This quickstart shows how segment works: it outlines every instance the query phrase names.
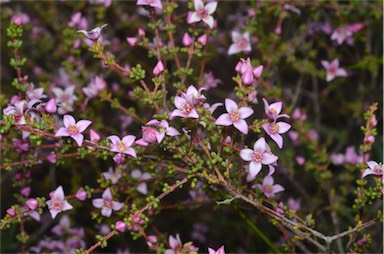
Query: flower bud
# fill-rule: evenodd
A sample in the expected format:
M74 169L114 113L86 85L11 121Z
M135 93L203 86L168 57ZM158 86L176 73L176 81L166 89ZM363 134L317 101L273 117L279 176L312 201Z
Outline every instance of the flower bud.
M201 36L196 40L201 44L204 45L206 45L207 41L207 35L205 34Z
M32 198L31 198L27 200L26 203L27 207L31 209L31 210L35 210L38 206L38 203L36 199Z
M158 75L164 71L164 66L162 62L163 61L158 61L158 62L154 68L153 70L153 74L157 76Z
M261 65L253 69L253 73L256 78L259 78L261 76L263 69L263 65Z
M126 225L125 223L121 221L117 221L115 224L115 227L117 231L124 232L126 229Z
M57 161L57 154L53 152L51 154L47 156L48 161L53 164L55 164Z
M137 42L137 38L133 37L127 37L126 39L129 45L131 46L135 46L136 42Z
M15 216L16 214L16 212L14 208L9 208L8 210L7 208L7 212L6 210L7 214L9 214L11 216Z
M92 142L96 142L100 140L101 138L99 134L95 131L91 129L90 132L90 139Z
M85 190L81 188L76 192L76 194L75 195L78 200L83 201L87 198L87 194Z
M56 102L54 98L50 99L45 105L45 109L47 112L52 114L56 112L57 108Z
M183 36L182 40L182 44L185 46L189 46L191 45L193 41L189 34L187 33L186 32Z

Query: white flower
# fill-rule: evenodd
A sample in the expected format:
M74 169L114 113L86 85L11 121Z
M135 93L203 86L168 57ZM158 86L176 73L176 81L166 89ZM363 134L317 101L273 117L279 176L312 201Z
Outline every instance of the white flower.
M204 6L204 4L202 0L194 0L194 4L195 12L193 12L189 20L188 19L188 23L193 23L201 21L201 20L207 24L212 29L214 24L214 20L212 16L211 16L215 11L217 7L217 2L213 2L209 3Z

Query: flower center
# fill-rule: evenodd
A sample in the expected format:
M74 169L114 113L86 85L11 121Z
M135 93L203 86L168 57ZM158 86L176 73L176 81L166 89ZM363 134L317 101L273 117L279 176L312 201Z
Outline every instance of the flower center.
M268 185L264 185L263 188L265 193L272 193L272 186L267 184Z
M383 166L379 164L380 165L374 166L376 167L372 170L377 174L383 174Z
M63 205L63 201L60 199L54 199L52 203L52 209L57 210L62 210Z
M118 147L119 151L123 151L127 148L126 144L122 141L120 141L118 145Z
M69 101L69 100L71 96L67 94L62 94L60 97L61 102L64 102L62 103Z
M258 152L254 152L252 155L252 160L256 162L260 162L261 161L263 157L262 153Z
M237 46L241 49L247 48L246 47L248 43L246 39L242 37L237 41Z
M188 115L192 110L193 109L191 105L187 103L185 103L182 107L182 112L183 110L184 114Z
M229 115L232 122L236 122L240 120L241 119L240 114L238 110L233 110Z
M147 4L152 4L154 1L155 0L146 0Z
M71 135L75 135L79 133L78 127L74 124L70 126L67 128L69 134Z
M278 133L279 129L279 125L275 124L271 124L270 126L269 124L269 130L271 134L275 134Z
M104 199L104 207L107 208L111 208L112 206L112 201L108 199Z
M269 110L273 115L277 115L277 111L275 109L271 108L269 108Z
M18 123L22 117L22 115L20 114L15 114L14 117L15 122Z
M206 18L208 15L208 13L206 9L205 8L201 8L197 10L197 15L202 19Z
M335 74L337 70L335 67L331 66L328 70L329 73L331 74Z

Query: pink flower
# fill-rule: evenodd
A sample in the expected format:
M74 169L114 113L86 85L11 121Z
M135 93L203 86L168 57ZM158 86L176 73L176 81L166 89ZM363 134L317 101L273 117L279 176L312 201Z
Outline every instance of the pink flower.
M287 118L291 118L286 114L279 115L282 109L282 102L276 102L269 105L265 98L262 99L264 103L265 113L269 119L276 121L276 119L283 117Z
M48 96L44 94L44 88L38 88L34 89L34 85L35 84L31 83L29 88L27 89L26 94L27 95L29 100L39 100L47 97Z
M99 134L95 131L91 129L90 130L90 141L93 142L98 142L101 138Z
M118 181L122 176L122 175L117 169L114 173L112 166L111 168L110 166L108 172L105 172L101 174L103 175L105 179L107 179L111 180L112 184L116 184Z
M164 254L175 254L179 252L177 251L181 249L183 245L180 238L179 233L178 235L177 233L176 238L170 235L169 238L168 242L170 247L170 249L167 249Z
M188 23L193 23L198 22L202 20L204 22L212 29L214 24L214 20L212 16L211 16L215 11L217 7L217 2L211 2L205 5L204 4L202 0L194 0L194 4L195 12L194 11L188 20Z
M108 24L105 24L100 27L97 27L90 31L80 30L77 31L77 33L83 33L86 37L94 42L96 42L101 36L101 30Z
M209 254L225 254L224 245L222 246L216 251L213 249L208 247L208 250Z
M75 85L71 85L71 86L66 87L64 91L63 89L56 87L52 88L52 92L54 93L56 97L56 101L59 103L67 103L71 105L77 100L77 96L75 94L74 96L75 87L76 89Z
M263 128L266 132L276 143L280 149L283 147L283 139L280 134L286 133L291 127L291 125L287 123L283 122L278 122L276 123L267 123L262 125Z
M136 138L136 137L132 135L128 135L124 137L123 137L122 141L118 136L114 135L112 135L107 138L112 142L110 151L113 152L122 153L130 155L134 157L136 157L137 156L135 151L131 146L134 142Z
M86 18L84 17L82 17L82 13L81 12L77 12L71 16L71 20L68 24L69 27L76 27L80 29L87 29L88 27L88 23Z
M96 97L99 93L101 91L105 89L106 87L107 86L105 81L99 76L95 76L88 85L87 87L82 88L83 91L88 98L92 98Z
M56 137L63 136L69 136L75 140L79 147L83 145L82 144L84 137L81 133L89 126L92 122L88 120L81 120L76 123L76 121L74 117L70 115L64 115L64 120L63 118L64 126L66 127L61 127L55 134Z
M56 112L57 110L57 106L56 102L54 98L50 99L45 105L45 109L47 112L52 114Z
M191 45L193 41L189 34L187 33L186 32L183 36L182 40L182 44L185 46L189 46Z
M267 151L267 144L264 138L262 137L257 140L254 145L253 150L249 149L242 149L240 152L240 156L243 160L248 161L250 161L249 168L250 179L251 178L255 178L262 168L262 165L269 165L275 163L278 159L278 157Z
M138 40L136 37L127 37L126 39L129 45L131 46L135 46Z
M171 119L177 116L189 118L199 118L199 116L195 108L194 103L195 99L193 95L190 95L185 98L179 96L175 96L174 101L174 103L177 109L173 110L170 115Z
M378 163L374 161L368 161L367 163L369 167L364 171L362 176L363 178L368 175L374 174L375 175L383 175L384 167L382 163Z
M163 61L158 61L158 62L154 68L153 70L153 74L157 76L164 71L164 66L162 62Z
M137 3L137 5L147 5L152 7L161 9L163 8L162 4L160 0L138 0Z
M157 130L155 134L156 138L156 140L159 144L162 141L165 135L170 136L175 136L180 135L180 132L178 131L174 128L169 126L169 123L165 120L157 121L159 120L151 120L145 125L153 126L157 128Z
M326 81L328 82L332 81L335 77L345 77L347 76L347 72L344 69L340 68L339 67L339 61L337 58L332 61L333 62L327 62L329 61L322 60L321 63L326 70Z
M245 52L247 53L251 51L251 47L250 40L249 32L246 32L242 34L236 31L233 31L231 35L232 37L233 44L229 47L228 54L231 55L236 54L240 52Z
M204 46L205 44L206 46L207 40L207 35L206 34L202 34L204 35L200 36L197 40L200 44Z
M246 85L248 85L253 84L254 80L254 78L258 78L261 76L263 69L263 65L253 68L250 58L245 59L241 59L237 64L235 68L235 70L241 74L242 76L241 75L242 82Z
M93 206L94 206L97 208L102 208L101 214L106 217L110 217L112 213L112 210L117 211L118 211L123 207L123 203L112 201L112 195L109 187L103 192L102 197L103 198L93 199L92 202Z
M150 173L140 173L142 172L138 169L134 169L131 173L131 176L136 179L138 179L139 183L137 187L137 191L143 194L143 195L147 195L147 185L145 181L151 179L152 177Z
M344 163L344 154L340 153L332 153L330 157L331 162L335 165L340 165Z
M249 133L248 132L248 125L244 119L245 119L252 115L254 112L251 108L245 107L238 108L237 104L232 100L230 99L225 99L225 107L228 113L223 114L216 120L215 124L219 125L228 126L232 125L233 124L236 129L245 134Z
M353 42L352 37L353 33L357 32L358 31L363 28L363 24L359 23L357 23L347 26L338 28L334 30L331 36L331 39L335 41L340 45L345 41L348 43L346 44L352 44Z
M263 184L256 184L257 187L264 192L265 196L268 198L279 192L284 191L284 189L282 186L278 184L274 185L274 181L272 177L270 176L266 176L263 180Z
M53 219L57 216L58 213L72 209L73 207L66 201L62 186L59 186L53 193L50 200L46 201L46 203L48 206L50 212Z

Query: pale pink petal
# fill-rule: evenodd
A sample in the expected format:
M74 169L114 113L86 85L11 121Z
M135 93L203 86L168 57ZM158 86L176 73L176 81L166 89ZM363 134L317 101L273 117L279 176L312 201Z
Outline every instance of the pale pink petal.
M60 200L64 200L65 196L64 193L62 186L59 186L54 192L54 196L55 198L59 198Z
M51 209L50 211L49 209L49 211L51 215L53 220L56 216L58 216L56 215L62 211L58 210Z
M242 149L240 152L240 156L243 160L248 161L252 161L252 155L254 152L253 150L249 149Z
M112 198L112 194L110 190L110 188L108 188L103 192L102 197L104 199L106 199L111 200Z
M190 94L194 95L197 95L199 93L197 89L192 85L190 85L187 90L186 93L188 95L192 95Z
M112 213L112 209L110 208L103 207L101 211L101 214L105 217L110 217Z
M135 169L131 172L131 176L134 178L140 178L141 176L142 175L140 170L136 169Z
M195 109L191 109L193 110L188 114L188 117L193 118L199 118L199 116L196 110Z
M201 21L201 19L197 14L196 12L193 12L188 21L188 23L193 23Z
M123 153L130 155L131 155L131 156L136 158L137 156L137 155L134 149L132 148L128 148L124 150Z
M76 135L71 135L71 136L76 142L79 147L83 146L82 145L82 144L84 137L82 134L74 134Z
M134 142L136 143L134 144L145 147L149 145L149 143L147 143L144 139L140 139Z
M159 125L159 121L154 119L155 120L150 120L149 123L148 121L146 125L157 126ZM164 121L163 119L162 122Z
M368 161L367 163L370 169L373 169L371 170L375 169L376 166L378 166L378 163L374 161Z
M64 136L70 136L70 134L68 132L67 128L63 127L62 127L55 133L55 137Z
M270 124L268 123L264 124L263 123L262 127L267 134L270 135L272 134L270 132L269 129Z
M194 6L195 10L197 10L203 8L204 8L204 4L202 0L194 0Z
M250 174L253 178L257 176L257 174L261 171L262 167L262 164L259 162L251 161L249 165L249 172Z
M232 122L228 113L225 113L220 116L219 116L215 122L216 126L217 125L229 126L233 124L233 122Z
M151 4L150 5L150 6L161 9L163 8L162 4L160 0L156 0Z
M282 102L274 102L276 103L272 103L269 107L269 109L272 109L277 112L275 113L278 114L281 112L282 108Z
M335 77L335 76L336 75L332 74L327 73L326 77L326 81L328 82L332 81Z
M69 204L65 199L63 202L63 204L62 211L66 211L74 208L73 207L73 206Z
M266 176L263 180L263 185L271 185L271 187L274 183L274 181L272 177L270 176Z
M368 175L375 174L375 172L374 171L370 169L366 169L363 173L362 176L363 178Z
M240 118L244 119L249 117L250 116L254 113L254 110L250 108L246 107L241 107L238 111L240 115Z
M158 143L162 143L161 142L165 136L165 132L158 132L156 135L156 139Z
M113 201L112 202L112 209L116 211L118 211L122 208L124 204L119 202Z
M187 117L186 116L182 110L176 109L172 111L170 115L170 117L171 119L177 116L183 117Z
M276 143L280 149L283 147L283 141L282 137L278 134L271 134L270 136Z
M136 138L136 137L132 135L128 135L124 137L123 136L122 142L127 146L131 146L134 142Z
M275 155L268 153L264 153L263 155L262 162L261 160L262 164L267 165L271 164L277 161L278 159L279 158Z
M282 186L277 184L278 185L273 185L272 188L272 193L274 194L285 190L283 186L282 188Z
M77 122L76 125L78 128L79 132L82 132L89 127L89 126L92 122L88 120L81 120Z
M232 39L233 42L237 42L239 38L243 37L242 36L239 32L235 31L232 31L231 35ZM232 44L234 45L237 43Z
M326 70L329 69L330 65L328 61L322 60L321 63Z
M137 191L143 194L143 195L147 195L147 187L146 183L140 183L137 187Z
M69 126L77 124L76 123L75 118L73 116L69 115L64 115L63 120L64 126L68 128Z
M205 9L208 13L209 14L213 14L215 11L217 7L217 4L219 3L215 2L211 2L209 3L204 7Z
M166 130L166 134L169 136L173 136L180 135L180 132L174 128L172 127L168 127Z
M231 55L236 54L242 51L241 50L237 45L238 44L231 44L231 45L228 50L228 55Z
M264 153L266 149L266 145L267 145L264 137L261 138L259 138L255 143L253 148L254 150L254 151L262 153Z
M148 2L145 0L138 0L136 4L139 5L148 5Z
M263 65L261 65L253 69L253 71L252 71L254 76L258 78L261 76L263 69ZM248 46L249 44L249 48L248 52L249 51L251 50L250 45L249 43Z
M347 76L347 73L344 69L340 68L338 70L337 68L336 74L335 72L336 76L345 77Z
M236 129L237 129L241 132L245 134L249 133L248 132L248 125L246 121L242 119L240 119L240 120L234 123L233 124Z
M203 20L203 22L205 22L212 30L214 23L214 18L211 16L207 16L201 20Z
M233 100L229 99L225 99L225 107L227 111L227 112L231 113L230 112L237 110L236 111L238 110L238 106L237 105Z
M286 133L291 127L291 125L287 123L283 122L277 122L279 123L275 123L279 126L279 130L278 133L281 134Z
M268 165L269 169L269 173L268 174L269 176L273 175L273 174L275 171L275 167L274 167L270 165Z
M208 254L217 254L215 250L208 247Z
M331 62L331 65L337 68L339 67L339 61L337 58L335 59Z
M175 106L179 109L183 107L182 106L186 103L186 100L183 98L179 96L175 96L174 101Z

